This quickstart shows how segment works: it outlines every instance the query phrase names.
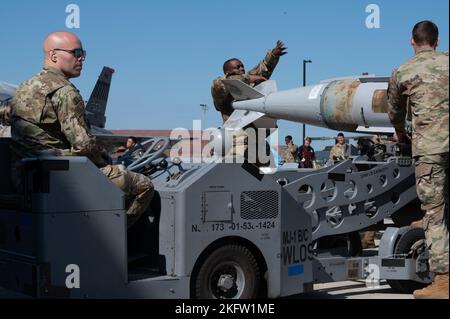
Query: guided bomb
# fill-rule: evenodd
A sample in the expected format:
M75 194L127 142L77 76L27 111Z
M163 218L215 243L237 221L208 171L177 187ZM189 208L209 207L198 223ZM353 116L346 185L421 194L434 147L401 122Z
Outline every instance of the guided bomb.
M267 81L253 88L240 81L234 80L223 80L235 100L233 106L236 111L224 125L224 127L234 128L243 127L252 123L257 127L264 127L264 118L266 124L270 121L281 119L340 131L370 133L390 134L394 132L387 113L388 106L387 99L387 90L389 78L385 77L350 77L323 81L317 85L309 86L283 91L277 91L275 81ZM274 126L273 122L270 127Z

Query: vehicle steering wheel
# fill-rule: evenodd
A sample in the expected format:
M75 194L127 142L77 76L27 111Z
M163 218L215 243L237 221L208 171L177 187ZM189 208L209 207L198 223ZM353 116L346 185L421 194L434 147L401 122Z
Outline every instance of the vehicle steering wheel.
M151 164L154 160L158 158L162 155L164 151L168 149L170 145L170 139L167 137L152 137L142 143L142 147L150 143L150 145L141 157L136 158L127 168L132 171L136 172L143 167L150 163ZM162 141L163 143L160 148L156 149L154 148Z

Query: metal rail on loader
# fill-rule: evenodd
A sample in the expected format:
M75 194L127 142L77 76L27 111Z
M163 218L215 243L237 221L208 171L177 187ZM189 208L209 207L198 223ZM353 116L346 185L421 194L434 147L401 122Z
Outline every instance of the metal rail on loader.
M9 178L10 170L9 139L0 139L0 286L34 297L90 298L231 298L282 297L311 291L314 283L354 279L387 280L394 289L409 292L431 281L427 263L427 252L422 229L406 227L389 227L385 229L378 251L371 254L361 250L358 232L383 222L385 218L407 213L417 200L413 162L410 157L393 156L381 162L368 161L363 158L354 158L320 169L281 168L271 174L262 174L258 168L250 164L186 164L179 160L169 161L164 154L167 144L163 139L163 147L155 147L160 141L150 140L149 150L130 167L151 175L156 191L147 215L127 231L124 195L85 157L44 157L23 159L23 189L18 193L14 192Z

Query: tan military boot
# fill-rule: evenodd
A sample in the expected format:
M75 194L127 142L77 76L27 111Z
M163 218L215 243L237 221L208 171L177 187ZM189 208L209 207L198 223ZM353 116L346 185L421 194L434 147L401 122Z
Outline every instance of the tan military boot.
M410 226L418 228L422 228L423 230L423 220L421 219L416 221L415 221L410 224Z
M432 284L422 289L413 292L414 298L419 299L449 299L449 277L448 273L440 274L436 273Z
M365 231L361 242L363 250L364 249L370 248L374 248L376 247L375 243L375 239L376 231Z

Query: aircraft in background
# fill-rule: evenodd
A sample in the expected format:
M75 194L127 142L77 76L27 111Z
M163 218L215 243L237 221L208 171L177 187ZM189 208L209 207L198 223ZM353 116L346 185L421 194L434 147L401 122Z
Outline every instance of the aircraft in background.
M11 84L4 82L0 82L0 103L2 104L7 101L11 99L14 94L17 87L16 85Z
M10 135L10 127L5 125L6 117L7 119L6 113L3 112L5 109L9 104L14 94L17 87L16 85L11 84L4 82L0 82L0 137L9 137Z

